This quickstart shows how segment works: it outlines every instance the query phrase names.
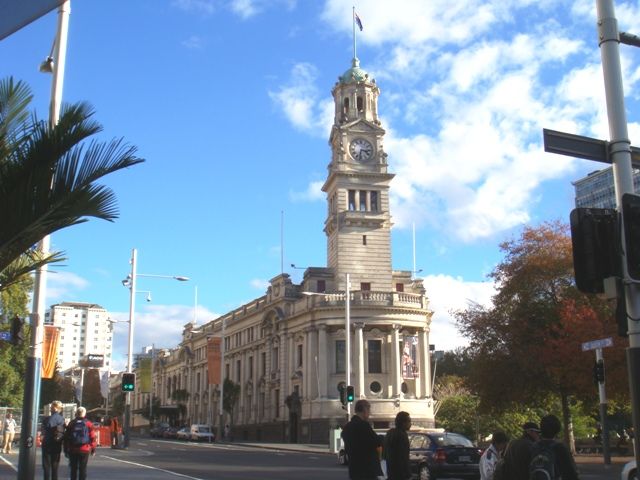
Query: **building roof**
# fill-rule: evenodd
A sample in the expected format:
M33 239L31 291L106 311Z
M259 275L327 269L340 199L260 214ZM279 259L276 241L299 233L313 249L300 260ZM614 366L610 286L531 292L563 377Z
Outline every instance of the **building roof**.
M355 56L352 61L352 67L339 77L339 82L344 84L358 82L368 81L375 84L375 79L369 76L369 74L359 66L359 59Z

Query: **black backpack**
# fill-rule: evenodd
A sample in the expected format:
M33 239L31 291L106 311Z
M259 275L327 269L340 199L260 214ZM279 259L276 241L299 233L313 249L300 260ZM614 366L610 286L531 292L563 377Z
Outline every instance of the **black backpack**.
M556 478L555 457L555 453L553 448L554 442L541 440L535 443L532 450L531 460L529 466L529 480L553 480Z

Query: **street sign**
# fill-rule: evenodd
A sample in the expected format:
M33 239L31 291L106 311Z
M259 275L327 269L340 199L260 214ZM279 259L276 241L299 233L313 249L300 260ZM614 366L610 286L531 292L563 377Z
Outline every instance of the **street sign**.
M95 368L102 368L104 365L104 355L100 354L88 354L85 358L84 362L82 362L84 367Z
M587 351L596 349L600 348L604 348L613 346L613 341L612 337L603 339L590 341L588 342L582 343L582 351Z
M0 340L7 341L11 342L11 333L8 331L3 331L1 332L0 333Z
M548 129L543 129L543 136L544 148L546 152L559 154L577 158L580 158L612 164L612 161L609 154L609 142L588 137L561 132ZM631 157L633 168L640 168L640 149L631 145Z

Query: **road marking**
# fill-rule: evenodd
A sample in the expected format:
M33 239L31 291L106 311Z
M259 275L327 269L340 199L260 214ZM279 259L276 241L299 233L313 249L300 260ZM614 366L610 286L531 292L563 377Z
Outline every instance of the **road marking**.
M17 467L16 467L10 462L2 456L0 456L0 459L5 463L10 466L13 470L17 472Z
M187 475L176 472L143 464L135 462L119 459L113 457L105 456L102 457L115 461L136 466L149 469L166 473L172 475L193 480L205 480L200 478Z

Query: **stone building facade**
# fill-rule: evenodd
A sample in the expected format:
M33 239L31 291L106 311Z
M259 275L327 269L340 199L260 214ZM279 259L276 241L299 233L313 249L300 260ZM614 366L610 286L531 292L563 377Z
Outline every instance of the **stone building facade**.
M301 284L294 284L287 273L272 278L265 295L201 326L185 324L181 343L174 349L157 352L153 370L153 394L160 399L163 412L180 411L181 422L219 424L220 386L208 384L207 338L223 337L222 375L241 387L232 415L224 411L223 424L231 424L234 437L241 439L298 442L327 442L330 429L346 422L347 416L339 398L339 389L347 383L355 387L356 398L365 398L371 402L373 426L384 428L392 424L396 414L402 410L410 412L415 426L434 426L429 345L429 330L432 316L421 280L414 279L412 272L392 270L389 194L393 174L389 173L384 144L385 132L378 117L379 87L354 58L350 69L340 76L332 91L335 104L334 123L330 137L331 157L323 189L327 198L327 215L323 226L327 239L327 267L307 267ZM346 354L346 326L347 309L350 322L350 358ZM351 378L346 378L346 362L351 362ZM346 293L348 276L350 280L348 299Z

